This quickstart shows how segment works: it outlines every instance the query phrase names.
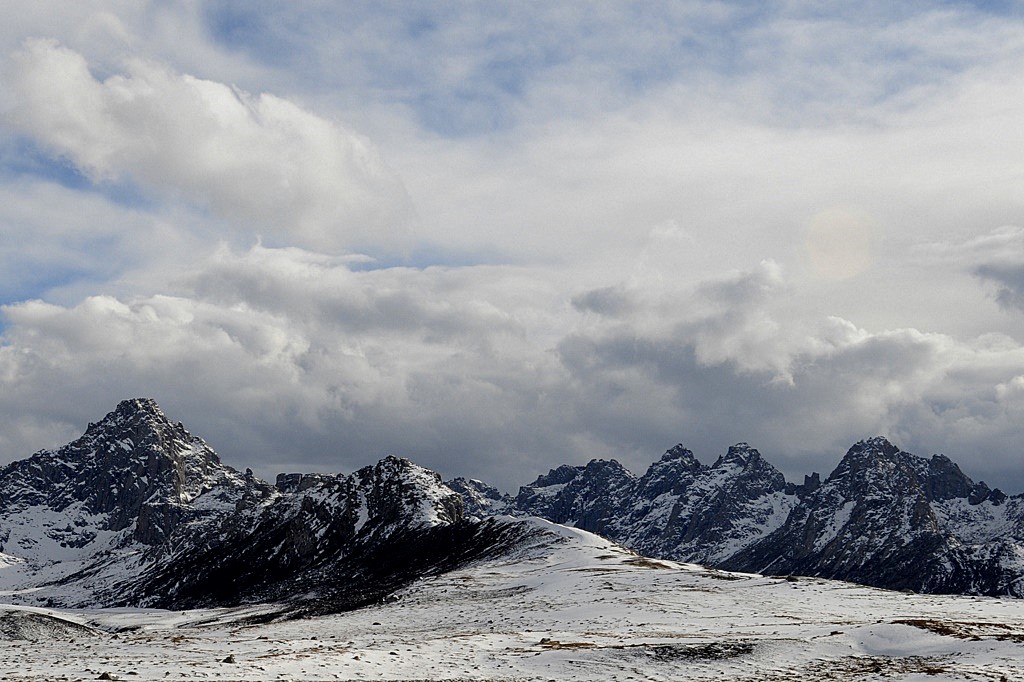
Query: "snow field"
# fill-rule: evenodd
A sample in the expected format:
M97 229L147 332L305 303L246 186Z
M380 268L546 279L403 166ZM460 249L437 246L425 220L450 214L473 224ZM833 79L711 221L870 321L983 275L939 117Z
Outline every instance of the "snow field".
M1024 679L1024 601L904 594L815 579L788 579L725 573L672 562L643 559L589 533L529 519L553 533L519 549L514 555L421 580L396 594L397 600L353 612L309 619L250 624L284 607L271 605L189 612L134 610L35 611L95 627L96 635L40 634L35 641L11 640L0 646L0 678L7 680L95 680L105 673L123 680L730 680L741 682L760 680L889 680L918 681Z

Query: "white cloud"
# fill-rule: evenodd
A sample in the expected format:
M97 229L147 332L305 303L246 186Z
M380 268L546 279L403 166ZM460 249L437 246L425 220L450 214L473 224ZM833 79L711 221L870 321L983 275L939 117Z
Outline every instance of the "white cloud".
M540 12L496 6L419 5L402 14L349 3L319 7L121 3L64 6L27 3L0 28L0 47L11 54L0 102L18 131L85 172L96 185L77 189L21 177L0 189L3 265L86 272L79 283L39 283L39 300L7 305L0 354L1 458L61 443L126 395L151 395L240 467L347 470L391 449L448 473L480 476L511 487L554 464L612 455L638 469L679 439L709 459L737 440L749 440L794 475L829 467L853 441L882 431L920 455L942 449L971 473L1018 481L1022 358L1019 334L1020 228L991 229L1020 220L1022 52L1021 22L960 9L752 8L695 2L662 7L557 5ZM401 175L418 217L417 262L468 262L466 267L397 268L341 254L360 249L376 255L406 246L410 200L374 145ZM137 184L153 202L127 207L107 189ZM335 116L372 134L373 145L335 122ZM10 268L0 282L19 285L23 275ZM1004 304L985 301L978 276Z
M872 333L843 320L811 318L788 309L786 276L772 263L701 284L689 292L644 293L616 302L614 315L593 315L592 306L572 309L573 285L555 286L549 270L501 267L351 270L346 259L258 246L240 254L223 248L180 276L175 295L93 296L72 307L31 301L3 308L8 327L0 353L0 411L9 416L3 457L12 458L66 439L70 424L83 425L127 395L153 395L175 417L206 438L235 466L251 466L267 477L282 469L350 470L388 451L400 453L444 472L488 478L510 489L555 463L615 456L638 470L680 439L708 459L735 441L750 440L793 475L829 469L855 439L885 433L922 455L938 448L957 458L970 475L989 477L1001 470L1004 487L1024 484L1011 476L1017 451L1008 448L1024 410L1020 375L1024 349L1007 336L991 336L970 342L908 329Z
M576 398L589 410L588 428L624 448L638 437L603 411L617 412L667 441L675 436L707 458L722 449L722 443L749 440L795 477L813 468L827 473L850 443L876 433L889 436L911 451L923 455L942 450L959 461L967 474L992 480L996 475L1009 490L1018 491L1024 483L1014 467L1020 451L1013 441L1024 407L1019 387L1024 347L1008 336L992 335L964 342L943 334L907 329L870 332L838 318L816 320L786 309L784 286L764 292L744 285L748 280L763 282L764 274L754 272L710 285L735 300L725 315L686 320L684 311L657 331L616 324L568 336L559 346L560 355L572 375ZM703 303L699 296L673 301L680 312ZM624 458L635 466L644 456Z
M394 252L408 246L409 203L401 184L369 141L336 124L271 94L253 95L224 84L172 72L166 67L140 60L130 61L126 73L96 80L83 56L50 40L29 40L11 61L6 82L16 95L8 120L18 129L71 161L96 182L123 180L138 183L165 197L179 196L207 207L245 232L263 234L269 241L294 244L335 252L361 248Z
M553 292L526 272L503 268L414 270L407 267L352 273L345 261L295 249L256 247L241 255L224 249L201 262L178 283L179 294L128 297L94 296L68 307L33 300L3 308L8 327L0 363L6 389L0 408L10 415L8 438L12 448L40 434L35 415L41 403L51 401L51 412L87 421L126 395L154 395L175 416L212 441L232 463L274 473L262 467L352 468L391 450L452 473L468 473L456 461L484 475L502 471L511 454L541 457L561 439L555 426L561 406L549 413L541 394L558 386L558 359L545 352L545 339L564 301L544 302ZM56 443L31 443L31 449Z
M967 273L989 285L993 300L1004 310L1013 313L1024 312L1024 227L1005 225L960 242L940 241L920 245L915 251L919 258L930 267L939 270Z

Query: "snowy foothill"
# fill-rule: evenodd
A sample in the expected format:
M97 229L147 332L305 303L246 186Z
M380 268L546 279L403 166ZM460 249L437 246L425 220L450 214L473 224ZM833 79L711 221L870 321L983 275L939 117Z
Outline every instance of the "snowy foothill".
M535 519L524 519L538 529L513 551L410 584L382 603L349 612L310 618L290 619L286 605L253 605L229 609L174 611L125 609L55 610L9 606L0 611L0 668L7 680L178 679L249 680L737 680L892 680L941 682L945 680L1018 680L1024 678L1024 600L900 593L813 578L764 576L722 572L693 565L644 558L593 534Z

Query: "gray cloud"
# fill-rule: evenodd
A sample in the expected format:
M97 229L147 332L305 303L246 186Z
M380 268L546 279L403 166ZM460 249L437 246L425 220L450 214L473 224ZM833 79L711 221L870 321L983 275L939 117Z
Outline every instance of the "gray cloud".
M1024 312L1024 263L1018 264L995 264L981 265L975 268L974 272L978 277L996 284L997 288L995 296L997 302L1004 308L1017 311Z
M588 311L611 317L618 317L627 313L635 306L630 294L621 287L612 286L593 289L574 296L571 300L572 307L580 311Z
M993 298L1004 310L1016 312L1024 311L1024 226L1005 225L964 241L955 242L945 241L922 245L918 250L924 259L935 267L950 268L966 272L985 283L994 287Z
M6 388L0 408L9 418L1 446L7 459L62 441L126 395L153 395L174 416L205 437L235 466L251 466L267 477L281 470L351 470L387 452L397 452L446 473L482 477L510 489L557 463L613 456L639 471L673 443L682 441L708 460L736 441L751 441L795 478L812 470L828 471L853 441L881 432L922 455L939 449L960 460L967 473L1023 488L1010 440L1024 414L1024 348L1008 339L971 343L910 330L870 333L842 320L786 318L784 276L771 264L699 285L689 294L638 301L628 321L566 312L569 295L550 286L550 272L518 268L388 269L355 273L341 260L292 249L215 253L178 282L179 293L122 299L100 295L69 308L35 301L4 307L8 328L0 355L0 372ZM401 306L393 310L395 291L402 291Z

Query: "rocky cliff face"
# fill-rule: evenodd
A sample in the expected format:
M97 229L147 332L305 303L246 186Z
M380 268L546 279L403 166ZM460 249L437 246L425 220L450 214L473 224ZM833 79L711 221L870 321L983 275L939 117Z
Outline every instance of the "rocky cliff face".
M951 460L939 454L927 460L901 451L883 438L874 438L854 445L823 484L817 473L805 477L802 486L790 483L750 445L738 443L709 467L702 464L682 445L671 448L637 480L616 462L595 460L584 467L561 466L521 489L513 504L514 513L535 515L602 534L646 555L700 563L740 571L811 575L848 580L876 586L930 592L1024 596L1024 496L1012 497L968 478Z
M34 549L41 562L55 556L67 557L67 550L107 550L137 544L156 547L166 543L181 523L201 524L223 511L235 509L245 499L266 496L269 486L223 465L206 442L166 418L153 400L135 399L122 401L116 410L88 428L83 436L53 452L44 451L0 469L0 552Z
M458 477L446 482L446 486L460 495L463 501L465 515L470 518L481 519L490 516L512 514L515 500L507 494L478 480Z
M758 451L741 442L710 466L702 465L689 450L679 445L667 451L639 480L615 461L594 460L584 467L560 467L522 488L514 501L517 512L534 515L608 536L646 555L713 564L779 527L797 499L795 490L789 490L782 474L762 458Z
M1021 579L1024 574L1021 497L1012 498L968 479L951 460L938 454L927 460L902 451L883 438L875 438L855 444L820 488L804 498L779 530L722 562L723 567L743 570L823 576L884 587L920 591L1024 596Z
M637 479L616 460L595 460L582 467L562 466L537 479L532 485L522 487L515 500L515 506L519 511L546 518L557 523L572 525L602 535L611 536L614 532L610 527L622 512L623 505L627 504Z
M664 458L647 472L638 485L638 503L617 528L625 544L647 554L713 565L781 526L796 500L795 492L788 492L784 476L763 458L756 449L742 443L732 447L711 466L694 466L684 459L687 473L675 476L672 488L652 498L646 495L664 485L667 475Z
M343 580L341 592L350 593L355 586L377 593L359 579L369 570L377 575L380 568L365 565L369 558L398 542L414 542L440 527L464 527L461 496L443 485L439 476L404 459L391 456L349 475L308 474L279 477L276 493L258 506L224 516L212 543L207 535L198 538L187 532L173 539L174 557L145 571L129 585L118 585L119 593L132 595L129 602L155 606L202 606L253 601L279 601L292 599L297 594L323 599L324 590L339 592L338 582ZM407 567L399 561L388 568L405 576ZM448 547L438 547L443 556Z

